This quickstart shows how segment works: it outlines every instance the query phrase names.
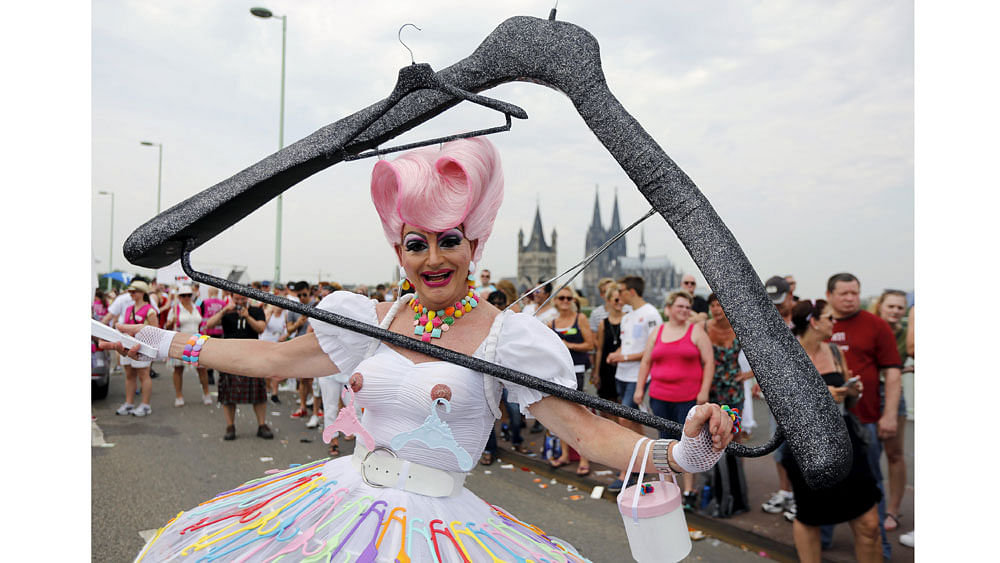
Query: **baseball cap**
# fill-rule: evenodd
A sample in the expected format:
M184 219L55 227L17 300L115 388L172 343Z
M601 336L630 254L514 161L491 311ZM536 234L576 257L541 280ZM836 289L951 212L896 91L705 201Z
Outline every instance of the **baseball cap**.
M790 285L782 276L773 276L766 281L765 286L766 291L770 299L773 304L778 304L784 301L788 292L790 291Z
M190 285L182 285L178 288L177 293L178 295L191 294L193 294L193 291Z

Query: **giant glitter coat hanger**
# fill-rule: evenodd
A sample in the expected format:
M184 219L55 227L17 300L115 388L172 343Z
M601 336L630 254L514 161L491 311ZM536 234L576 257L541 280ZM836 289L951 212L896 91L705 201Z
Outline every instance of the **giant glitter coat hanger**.
M611 93L602 70L597 40L577 25L554 20L554 10L548 20L525 16L512 17L499 25L470 56L433 74L428 65L410 65L401 69L398 84L387 98L323 128L159 214L132 233L122 248L129 262L145 268L161 268L180 259L185 272L196 281L219 287L399 346L616 415L680 436L680 424L513 370L434 345L193 270L189 253L300 181L324 169L368 151L434 117L466 99L483 102L472 94L510 81L536 82L562 92L572 101L580 116L657 212L668 222L714 291L738 336L779 428L766 444L752 448L733 443L727 449L737 456L759 456L768 453L786 438L810 486L827 487L845 478L851 466L852 452L844 422L821 377L772 305L759 278L739 244L703 194ZM512 106L491 99L484 104L518 117Z

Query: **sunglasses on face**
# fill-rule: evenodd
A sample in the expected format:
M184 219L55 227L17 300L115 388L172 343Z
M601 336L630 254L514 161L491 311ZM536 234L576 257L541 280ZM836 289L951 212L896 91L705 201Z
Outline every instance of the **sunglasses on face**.
M573 297L567 296L560 296L556 298L559 301L572 301L573 299Z
M694 282L682 282L682 285L696 285L696 283Z
M301 299L307 298L310 295L307 293L301 293L297 296Z

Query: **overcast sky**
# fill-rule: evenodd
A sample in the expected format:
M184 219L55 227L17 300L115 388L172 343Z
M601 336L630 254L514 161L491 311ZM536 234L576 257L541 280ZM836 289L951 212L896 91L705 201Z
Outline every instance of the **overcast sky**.
M865 295L887 288L914 288L914 177L913 6L908 2L637 2L562 1L557 18L582 26L597 38L608 83L621 102L705 194L736 237L760 276L794 273L800 297L821 297L829 274L849 270L860 277ZM246 3L201 0L168 2L92 2L92 191L115 191L114 267L142 271L126 264L120 248L125 237L156 211L157 151L139 141L163 143L162 209L168 208L273 153L278 147L281 21L253 18ZM501 21L516 14L546 17L553 2L470 3L466 2L268 2L265 7L288 16L284 139L287 145L387 96L410 55L395 39L400 25L415 23L402 34L417 60L440 70L468 56ZM529 228L539 201L546 234L557 229L560 269L581 260L596 188L606 222L617 190L624 225L639 217L650 207L561 93L533 84L513 83L483 93L522 106L530 117L491 139L502 152L507 193L482 263L499 278L516 274L516 231ZM323 278L348 283L389 280L395 264L370 201L367 179L373 162L368 159L331 167L284 192L282 280ZM273 201L192 254L195 266L211 270L245 265L253 279L271 279L274 267L275 207ZM467 103L393 141L404 142L503 123L502 116ZM657 215L646 222L647 255L670 257L678 267L704 280L667 224ZM92 251L101 271L108 259L110 199L95 194L92 209ZM639 231L628 236L629 254L637 254Z

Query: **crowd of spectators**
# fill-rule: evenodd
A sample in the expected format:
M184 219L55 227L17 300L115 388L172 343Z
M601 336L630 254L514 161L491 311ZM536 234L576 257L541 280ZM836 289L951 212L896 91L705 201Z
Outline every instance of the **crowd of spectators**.
M780 488L760 507L793 523L795 543L801 559L812 560L832 541L832 524L850 522L859 561L891 554L885 531L900 527L900 509L907 476L903 449L906 408L900 374L913 371L913 309L903 291L887 290L866 311L861 307L859 279L848 272L830 276L825 295L809 300L796 297L793 276L773 276L763 285L780 316L806 350L845 416L857 454L847 486L853 503L831 500L805 488L795 461L785 445L773 453ZM690 406L710 401L738 408L744 413L742 441L753 431L752 398L762 396L736 335L716 295L700 296L694 276L683 275L680 288L670 293L661 308L644 300L645 281L639 276L599 280L600 303L593 303L588 318L582 298L570 286L555 290L548 282L527 294L507 280L493 281L490 270L481 268L476 291L496 307L531 314L558 334L574 360L578 390L590 389L599 396L635 408L648 406L653 413L682 424ZM166 286L137 276L122 292L96 290L92 316L106 323L145 323L226 338L256 338L281 343L312 331L305 315L193 283ZM343 404L339 395L342 383L334 377L279 381L212 373L197 369L205 406L213 403L209 385L214 385L225 416L224 440L236 439L234 416L236 404L251 404L258 421L257 437L270 440L273 435L265 420L266 400L281 404L280 391L294 393L292 418L306 420L306 428L322 428L332 423ZM577 462L576 474L588 475L591 465L568 446L538 453L526 445L522 431L526 427L518 404L506 404L499 434L517 453L547 456L553 468ZM117 415L150 416L151 365L123 357L119 360L126 377L125 399ZM258 289L311 307L342 286L335 282L259 282L251 284ZM402 289L390 284L377 284L374 289L361 285L349 289L378 301L393 301ZM694 474L682 476L685 509L695 509L701 493ZM185 406L182 392L185 367L172 360L175 407ZM497 448L496 432L490 437L480 463L493 464ZM635 476L623 471L608 489L614 492L634 482ZM888 464L888 490L884 487L879 461L884 449ZM639 424L602 413L641 433ZM340 454L336 437L329 445L330 456ZM913 531L899 540L912 547ZM529 432L546 431L536 422ZM546 446L555 438L546 434Z
M848 522L855 537L855 549L858 560L888 559L892 553L885 532L898 528L906 477L902 434L907 415L900 374L913 371L913 310L904 291L888 289L866 311L861 308L860 281L850 273L839 273L828 278L826 294L806 301L795 295L796 281L792 275L770 277L764 286L776 310L802 345L815 349L810 353L835 402L840 405L857 453L850 477L837 492L818 496L805 486L791 453L784 445L773 454L780 487L760 508L792 523L796 547L802 560L819 560L821 550L830 547L835 523ZM700 297L694 276L684 275L681 288L669 294L661 310L643 299L645 281L637 276L600 280L597 288L603 302L593 304L589 319L582 318L583 302L573 289L563 288L550 300L553 287L549 282L520 302L523 311L534 314L564 339L578 369L578 389L582 389L587 372L595 394L634 408L647 405L654 414L681 423L690 406L708 401L740 408L744 416L742 442L754 430L753 397L764 397L717 296ZM682 476L685 509L706 505L694 475ZM520 419L512 416L502 424L502 435L524 453L524 449ZM559 455L550 454L550 464L557 468L577 459L571 448L563 448ZM614 492L634 482L636 476L622 472L609 488ZM480 281L481 290L495 296L499 287L486 272ZM884 448L888 464L888 491L884 485L879 463ZM496 438L492 439L481 463L492 464ZM588 460L579 459L576 470L581 475L590 472ZM913 531L899 537L902 544L913 547ZM641 431L638 424L621 418L617 422ZM497 306L510 300L497 296Z
M96 289L92 307L92 317L109 325L145 323L188 333L199 332L217 338L255 338L279 343L311 332L307 316L212 287L201 288L198 283L182 282L168 285L137 276L121 291ZM281 404L279 390L292 392L298 407L291 414L292 419L304 419L306 428L318 428L333 421L340 407L336 385L330 389L331 398L323 399L321 380L306 379L281 382L277 379L257 379L222 373L216 374L204 368L189 369L179 360L169 360L166 367L173 369L174 407L184 407L183 384L186 370L196 372L202 392L202 403L207 406L214 404L210 386L215 385L217 398L225 417L224 440L236 440L235 418L236 404L250 404L258 421L257 437L271 440L274 434L266 422L266 400ZM156 376L149 362L140 362L111 352L115 365L113 372L124 372L126 384L125 399L115 414L141 417L151 415L152 378ZM251 285L256 289L313 307L325 296L344 288L336 282L309 283L301 280L281 284L255 280ZM369 293L365 286L359 286L354 290L381 301L394 298L385 284L379 284ZM330 447L330 453L337 453L336 440ZM135 395L139 395L140 403L136 406Z

